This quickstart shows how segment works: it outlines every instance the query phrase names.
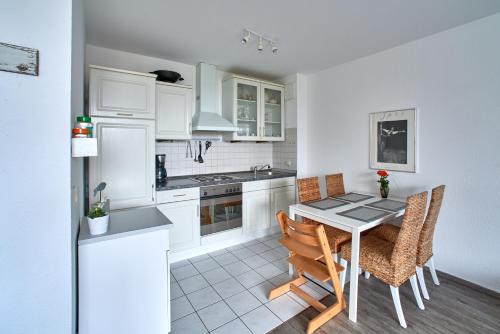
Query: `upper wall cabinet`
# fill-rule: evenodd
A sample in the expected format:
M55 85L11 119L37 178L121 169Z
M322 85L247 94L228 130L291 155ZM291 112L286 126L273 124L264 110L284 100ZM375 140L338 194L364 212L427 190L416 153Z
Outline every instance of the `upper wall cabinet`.
M193 99L193 91L190 86L186 86L162 83L156 83L156 139L169 139L176 140L191 139L191 126Z
M232 122L238 127L239 131L225 135L226 139L238 141L284 141L284 86L236 76L231 76L223 81L222 111L224 117Z
M99 66L89 65L89 107L91 116L99 116L118 117L148 119L155 119L155 97L156 75L108 68Z

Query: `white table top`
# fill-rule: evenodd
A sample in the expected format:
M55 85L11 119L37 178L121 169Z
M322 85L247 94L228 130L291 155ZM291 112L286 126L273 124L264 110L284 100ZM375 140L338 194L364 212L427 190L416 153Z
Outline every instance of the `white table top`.
M382 223L393 219L396 217L400 216L404 213L404 209L394 212L377 208L375 209L389 212L390 214L381 218L368 222L358 220L337 214L337 213L356 208L371 203L379 201L382 199L379 195L371 194L364 192L352 191L355 193L374 196L373 197L362 201L345 205L330 209L323 210L302 204L294 204L289 207L294 213L294 214L312 219L341 229L347 231L351 231L355 229L362 231L369 229ZM406 202L406 199L391 197L387 198L389 199L402 202Z

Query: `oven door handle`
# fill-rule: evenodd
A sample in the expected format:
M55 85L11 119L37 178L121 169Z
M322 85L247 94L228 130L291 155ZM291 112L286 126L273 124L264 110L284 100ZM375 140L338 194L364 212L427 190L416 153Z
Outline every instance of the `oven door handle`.
M239 195L227 196L220 196L209 198L205 198L200 200L200 203L202 207L212 204L221 204L231 202L235 202L242 201L242 196L240 193Z

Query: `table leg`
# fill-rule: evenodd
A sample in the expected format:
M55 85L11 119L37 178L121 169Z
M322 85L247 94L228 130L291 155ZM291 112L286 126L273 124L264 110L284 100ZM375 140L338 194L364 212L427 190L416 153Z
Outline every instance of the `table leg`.
M295 210L293 208L289 208L289 218L295 221ZM289 276L292 277L294 273L293 266L290 262L289 264Z
M357 229L352 231L351 254L350 281L349 306L349 319L353 322L357 322L357 310L358 288L358 275L359 259L360 237L360 233Z

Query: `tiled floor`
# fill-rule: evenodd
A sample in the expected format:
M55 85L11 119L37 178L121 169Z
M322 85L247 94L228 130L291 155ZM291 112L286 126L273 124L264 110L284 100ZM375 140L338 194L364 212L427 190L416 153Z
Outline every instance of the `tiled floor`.
M276 234L225 249L172 264L171 269L171 281L172 333L179 334L217 333L260 334L266 333L305 309L308 305L290 292L269 302L267 295L270 290L289 280L288 272L287 251L275 240L280 236ZM311 282L301 287L316 298L327 296L328 292Z

